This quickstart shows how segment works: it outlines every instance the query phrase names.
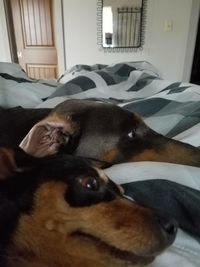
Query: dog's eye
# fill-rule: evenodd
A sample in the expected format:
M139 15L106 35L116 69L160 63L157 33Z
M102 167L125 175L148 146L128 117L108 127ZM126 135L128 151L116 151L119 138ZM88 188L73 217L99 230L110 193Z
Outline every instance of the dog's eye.
M93 191L97 191L99 188L99 184L96 178L95 177L91 177L89 176L87 177L83 177L79 179L80 184L86 189Z
M129 139L130 138L134 138L136 135L136 134L135 130L131 130L128 134Z

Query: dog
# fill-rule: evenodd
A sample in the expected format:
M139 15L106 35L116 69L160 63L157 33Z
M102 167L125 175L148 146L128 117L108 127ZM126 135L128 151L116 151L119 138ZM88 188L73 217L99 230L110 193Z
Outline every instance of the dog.
M7 109L0 109L0 116L1 127L0 134L0 145L5 146L20 146L26 152L37 157L41 157L58 153L64 153L89 158L95 162L97 166L103 168L113 164L126 162L147 161L167 162L195 166L200 166L200 150L192 146L166 137L156 132L147 126L139 115L123 109L115 105L96 101L71 99L63 102L52 109L25 109L21 108Z
M121 188L109 179L102 170L98 169L86 160L81 158L68 155L55 155L39 158L32 157L19 148L14 149L6 148L0 148L0 155L0 267L7 267L119 267L140 267L145 266L153 261L155 257L174 242L177 230L176 223L172 220L158 217L152 210L141 206L123 197Z

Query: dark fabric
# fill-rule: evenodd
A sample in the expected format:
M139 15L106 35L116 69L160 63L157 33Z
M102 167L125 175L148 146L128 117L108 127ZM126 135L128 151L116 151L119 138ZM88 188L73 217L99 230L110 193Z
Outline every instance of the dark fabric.
M145 181L133 182L122 185L125 190L125 194L133 198L137 202L145 206L153 209L160 215L164 217L174 218L178 223L179 227L181 228L199 240L200 240L200 191L196 190L180 184L171 181L165 180L156 179Z
M102 77L105 81L107 85L111 85L116 84L116 83L112 76L107 73L108 72L102 71L97 71L96 73Z
M7 80L11 80L15 81L19 83L24 83L25 82L29 83L33 83L33 81L27 79L15 77L9 74L5 73L0 73L0 76L5 79Z
M130 73L131 72L135 70L136 70L136 68L128 65L126 64L116 64L116 67L119 67L117 71L115 73L119 75L124 77L126 76L128 77Z
M64 84L57 89L49 98L57 97L59 96L72 95L76 93L79 93L83 91L91 89L96 87L96 85L92 80L87 77L83 76L79 76L75 78Z
M146 86L147 86L151 83L153 83L151 82L160 78L146 74L143 74L139 80L131 87L126 91L130 92L128 91L134 91L136 92L142 89Z
M87 77L82 76L78 76L80 77L77 77L70 81L68 84L72 84L70 83L80 86L83 90L92 89L90 88L95 88L96 86L97 85L93 82L95 81L93 81Z
M152 116L153 114L157 113L166 106L170 104L171 102L170 100L159 98L155 98L153 99L147 99L140 101L142 102L138 101L133 103L127 104L124 107L125 109L130 110L134 112L136 112L140 114L141 116L146 117ZM176 103L178 104L177 101Z

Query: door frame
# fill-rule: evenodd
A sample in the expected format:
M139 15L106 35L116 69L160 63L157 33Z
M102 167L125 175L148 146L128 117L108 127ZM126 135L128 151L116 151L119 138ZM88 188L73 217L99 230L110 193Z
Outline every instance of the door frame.
M57 50L58 66L58 77L62 75L66 70L67 69L66 54L65 35L64 21L63 0L52 0L53 21L54 35L55 41L55 45Z
M182 81L189 82L190 82L191 75L192 71L193 60L195 48L197 34L198 24L200 12L200 0L193 0L192 3L190 18L189 29L187 41L186 50L184 58L183 70L182 75Z
M65 41L64 32L64 25L63 4L63 0L52 0L52 7L53 25L55 44L55 45L57 52L58 68L58 77L62 75L66 69L66 59L65 44L64 39ZM7 26L8 37L9 41L10 50L11 58L12 62L17 63L18 63L17 50L14 31L10 1L6 0L2 0L4 1L4 7Z
M3 0L4 5L4 9L6 22L8 39L9 43L10 53L11 61L15 63L18 63L17 50L15 39L13 23L11 7L10 2L11 1Z

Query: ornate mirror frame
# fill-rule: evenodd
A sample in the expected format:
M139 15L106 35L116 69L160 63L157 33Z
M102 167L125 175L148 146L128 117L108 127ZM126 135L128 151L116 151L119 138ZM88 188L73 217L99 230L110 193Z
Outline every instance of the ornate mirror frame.
M135 47L129 47L131 46L125 47L127 46L113 47L104 47L103 44L103 1L105 0L97 0L97 44L100 50L102 50L106 52L133 52L131 51L137 52L138 50L142 51L144 46L145 40L145 36L146 22L147 4L147 0L142 0L142 4L140 20L140 42L139 46ZM122 2L124 1L122 0L121 0Z

